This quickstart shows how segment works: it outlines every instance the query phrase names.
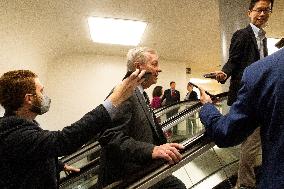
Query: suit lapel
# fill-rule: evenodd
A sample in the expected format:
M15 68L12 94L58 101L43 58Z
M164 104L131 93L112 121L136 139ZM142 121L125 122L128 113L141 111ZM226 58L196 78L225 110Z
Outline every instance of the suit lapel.
M153 137L158 139L157 140L158 144L163 144L167 142L167 140L164 135L162 129L156 125L154 119L155 119L153 114L152 113L154 112L150 112L150 111L145 101L143 94L142 95L137 87L134 92L134 93L138 100L146 116L150 123L150 125L154 135L156 135Z
M248 28L246 28L249 33L254 45L254 48L256 52L259 57L258 60L260 57L260 53L259 52L257 43L255 35L253 31L253 30L249 24L247 27Z
M140 92L138 88L136 88L134 92L134 93L138 100L146 116L150 123L151 123L152 127L155 127L155 124L153 119L153 115L151 115L151 112L150 112L146 103L144 99L144 97Z

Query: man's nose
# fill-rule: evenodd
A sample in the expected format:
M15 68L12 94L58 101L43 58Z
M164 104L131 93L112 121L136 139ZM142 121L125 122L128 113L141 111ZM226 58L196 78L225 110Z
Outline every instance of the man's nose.
M264 9L262 12L261 10L260 16L265 16L266 15Z

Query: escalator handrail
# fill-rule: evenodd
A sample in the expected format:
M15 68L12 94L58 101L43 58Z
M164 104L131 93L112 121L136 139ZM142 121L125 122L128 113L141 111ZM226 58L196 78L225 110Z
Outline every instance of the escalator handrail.
M80 160L81 159L86 156L91 154L92 153L100 150L101 149L99 144L97 143L99 142L94 142L90 144L85 146L78 151L79 152L74 153L71 155L61 159L65 163L71 164L78 159ZM70 174L72 175L68 175L59 181L61 182L59 183L66 182L64 181L69 179L67 178L73 179L73 177L77 176L78 178L79 174ZM88 164L87 164L80 168L81 170L80 172L83 174L85 171L85 167L87 167L86 170L87 172L88 170L87 168L89 167ZM96 166L100 165L99 164L99 162L97 162ZM99 159L99 155L98 157L95 159Z
M167 122L162 123L163 129L167 127L168 124L172 124L176 119L179 120L184 119L189 116L193 114L191 113L194 112L194 113L199 110L202 105L199 101L198 103L197 103L181 112L177 115L172 117L171 119L167 120L165 121ZM192 137L191 139L184 141L182 144L185 146L192 144ZM79 150L82 152L77 154L84 154L86 150L92 148L90 144L89 147L83 148L85 149L84 153L82 153L83 149ZM221 93L215 96L222 96L220 97L227 96L227 93ZM69 158L69 162L72 157L73 157L73 160L75 156L76 158L76 154ZM160 164L162 163L164 164L165 162L161 161ZM96 144L96 142L92 143L95 144ZM185 115L190 114L187 116ZM95 165L98 166L98 165L99 164ZM84 172L85 171L81 170L82 171ZM92 145L94 146L96 145Z
M164 160L158 159L160 160L154 160L149 166L145 166L145 170L141 170L141 172L131 176L126 179L116 182L104 188L104 189L108 189L110 188L114 189L121 188L147 188L157 183L157 182L170 175L175 171L200 155L204 152L208 150L215 145L210 139L205 136L203 132L198 135L182 142L185 146L185 149L181 152L183 157L181 161L174 165L170 165Z
M85 157L90 154L89 151L94 148L100 150L100 147L98 141L95 141L91 143L84 146L79 150L74 153L73 153L70 155L65 156L60 159L63 163L71 164L75 162L77 160L79 160ZM185 104L190 102L190 104L195 103L192 101L182 101L182 102L167 106L167 108L171 107L172 106L176 106L174 105L180 104L180 105L184 103L186 103ZM163 122L162 125L164 128L166 124L167 125L168 124ZM173 118L171 118L171 120L175 120L177 118L175 117ZM181 116L176 116L179 117ZM168 122L170 122L169 120ZM92 151L91 153L93 153Z
M97 160L91 162L91 163L86 165L82 167L79 173L73 173L60 180L60 188L71 183L73 183L81 179L87 175L98 171L99 169L99 159L95 159ZM188 139L181 143L185 146L185 148L182 153L183 155L183 159L186 157L190 150L194 150L196 145L201 144L200 140L201 141L207 140L208 142L205 143L210 143L208 139L204 137L204 133L202 132L199 134L189 139ZM160 167L163 167L163 169L171 167L169 166L165 160L164 160L158 159L160 160L155 160L148 166L148 171L146 170L147 173L149 173L149 170L155 170ZM117 188L117 185L121 185L119 187L120 189L123 182L123 187L127 187L126 186L136 179L137 177L140 178L145 175L145 170L139 174L139 173L134 176L136 177L130 178L129 179L129 180L121 182L112 183L110 186ZM179 162L179 165L181 165L181 162ZM177 166L174 167L177 169ZM109 186L106 188L110 188Z
M82 159L90 154L100 150L101 148L98 141L95 141L91 143L82 147L82 148L74 153L70 154L72 155L65 156L60 159L64 164L71 164L77 161Z
M83 177L91 173L98 172L99 168L99 158L96 158L89 163L80 168L80 172L76 172L69 174L71 175L65 175L67 176L62 178L61 177L59 186L60 188L67 184L76 182L76 181L81 179Z
M156 117L159 117L164 114L171 110L181 106L190 105L193 103L195 103L199 101L194 101L184 100L186 101L181 101L168 105L160 107L162 108L154 109L154 114L155 112Z
M162 128L163 131L167 131L168 130L182 121L186 118L191 116L197 112L199 111L199 110L203 105L199 100L198 102L182 111L171 117L160 124ZM221 101L225 99L228 95L228 92L224 92L213 96L215 96L215 98L217 98Z

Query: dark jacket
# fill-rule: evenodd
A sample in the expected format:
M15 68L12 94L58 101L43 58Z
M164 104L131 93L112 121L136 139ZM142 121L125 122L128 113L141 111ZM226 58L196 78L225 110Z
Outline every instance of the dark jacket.
M239 93L236 102L231 106L229 114L224 116L211 104L205 104L200 112L200 117L206 128L206 132L215 142L220 147L226 147L236 145L240 143L255 130L257 126L261 125L260 130L262 149L262 174L260 180L259 189L284 189L284 183L284 103L284 49L283 49L249 66L244 72Z
M174 93L175 93L173 97L171 94L171 89L168 89L164 91L164 94L162 98L162 103L165 98L165 105L170 105L176 103L180 101L180 92L177 90L174 91Z
M226 64L223 66L222 71L227 74L227 78L231 77L229 90L228 101L228 105L232 105L232 103L236 101L237 94L240 88L240 81L242 77L243 72L246 67L260 59L260 54L258 50L257 42L253 30L249 24L246 28L236 31L233 35L230 46L229 53L229 58ZM267 39L265 38L263 42L264 46L264 56L267 56Z
M162 132L161 127L157 126L155 123L143 96L140 92L138 88L136 88L133 95L121 105L119 106L118 113L113 119L114 127L106 130L99 140L102 147L100 159L100 170L98 184L99 182L100 187L105 186L114 182L128 177L133 174L137 174L137 172L143 170L148 164L152 162L152 152L155 145L160 145L167 142Z
M17 116L5 116L0 119L0 189L54 189L58 187L57 183L58 163L58 157L69 154L75 151L95 135L109 125L110 118L104 107L101 105L85 115L78 121L60 131L48 131L40 128L37 122L24 119Z
M194 91L190 91L192 92L188 92L185 98L185 100L191 101L195 101L198 100L198 96L196 92Z

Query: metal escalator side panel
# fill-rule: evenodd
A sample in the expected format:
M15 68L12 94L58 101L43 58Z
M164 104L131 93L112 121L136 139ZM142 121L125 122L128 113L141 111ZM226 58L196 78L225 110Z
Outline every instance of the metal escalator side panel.
M161 124L162 130L165 131L169 130L171 128L184 120L189 117L193 115L199 111L202 106L203 105L199 102L187 108L181 112L180 112L173 116L169 119L168 119L162 123Z
M73 153L69 155L65 156L59 159L64 163L72 164L75 160L80 159L81 156L84 156L85 158L85 154L86 152L95 148L96 149L100 148L98 141L93 141L95 142L92 142L86 145L81 147L80 149Z
M165 114L174 109L179 108L183 106L190 106L196 103L197 102L199 101L180 101L180 102L170 105L164 106L158 109L155 109L154 112L157 118L158 117L159 117Z
M150 177L135 183L127 188L132 189L132 188L139 189L143 189L148 188L152 186L158 182L169 176L175 171L184 166L188 163L195 159L197 157L201 155L205 152L207 151L215 145L216 144L210 143L208 143L191 153L187 155L178 163L168 168L166 165L159 170L157 170L161 173L158 173Z

